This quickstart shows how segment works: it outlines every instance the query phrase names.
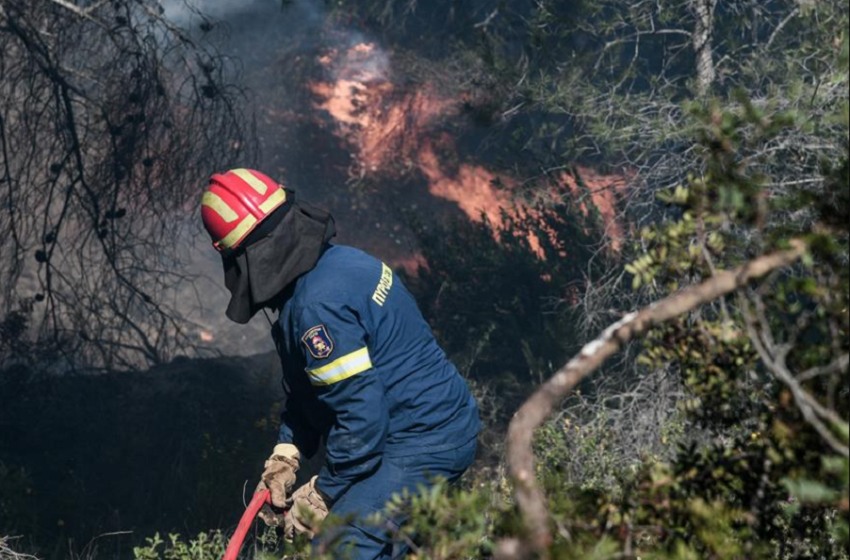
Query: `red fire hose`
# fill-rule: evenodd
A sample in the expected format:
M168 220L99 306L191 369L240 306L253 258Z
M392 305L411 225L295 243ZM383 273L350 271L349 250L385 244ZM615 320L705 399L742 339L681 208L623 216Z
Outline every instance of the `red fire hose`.
M266 504L271 504L271 495L269 490L263 490L255 494L242 517L235 532L232 537L226 550L223 560L236 560L244 543L246 536L259 512Z

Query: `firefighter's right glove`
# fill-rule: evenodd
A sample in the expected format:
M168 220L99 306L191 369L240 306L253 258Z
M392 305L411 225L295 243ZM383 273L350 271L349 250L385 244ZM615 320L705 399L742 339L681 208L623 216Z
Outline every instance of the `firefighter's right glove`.
M271 493L272 506L267 505L260 511L259 516L269 527L284 527L284 516L282 511L291 504L290 497L296 481L296 474L299 468L300 454L295 446L288 444L280 444L275 447L273 454L265 463L265 469L255 493L268 489Z

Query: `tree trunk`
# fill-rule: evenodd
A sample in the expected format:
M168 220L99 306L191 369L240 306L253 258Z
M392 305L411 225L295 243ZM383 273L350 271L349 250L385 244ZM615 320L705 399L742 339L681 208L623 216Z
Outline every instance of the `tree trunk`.
M693 37L694 48L696 55L696 66L698 78L698 89L701 96L709 93L716 79L716 70L713 49L714 17L719 0L691 0L692 8L696 21Z

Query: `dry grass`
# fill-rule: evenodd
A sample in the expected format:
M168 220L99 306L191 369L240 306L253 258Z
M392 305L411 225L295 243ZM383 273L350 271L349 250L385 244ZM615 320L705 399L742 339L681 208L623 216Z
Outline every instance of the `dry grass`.
M0 560L37 560L35 557L27 554L16 553L11 547L11 542L15 539L12 537L0 537Z

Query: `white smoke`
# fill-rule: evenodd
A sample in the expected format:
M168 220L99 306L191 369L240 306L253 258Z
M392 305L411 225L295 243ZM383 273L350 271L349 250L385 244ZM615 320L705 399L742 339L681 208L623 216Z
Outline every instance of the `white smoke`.
M160 0L165 16L178 26L191 29L208 19L229 24L231 32L237 43L249 42L259 33L268 33L265 45L266 49L294 43L307 41L315 38L313 30L323 25L327 14L324 5L324 0ZM267 41L272 37L273 45Z
M166 16L172 21L179 25L186 25L201 20L200 14L218 20L226 20L233 16L249 10L267 9L271 6L276 6L279 10L282 5L281 0L161 0Z

